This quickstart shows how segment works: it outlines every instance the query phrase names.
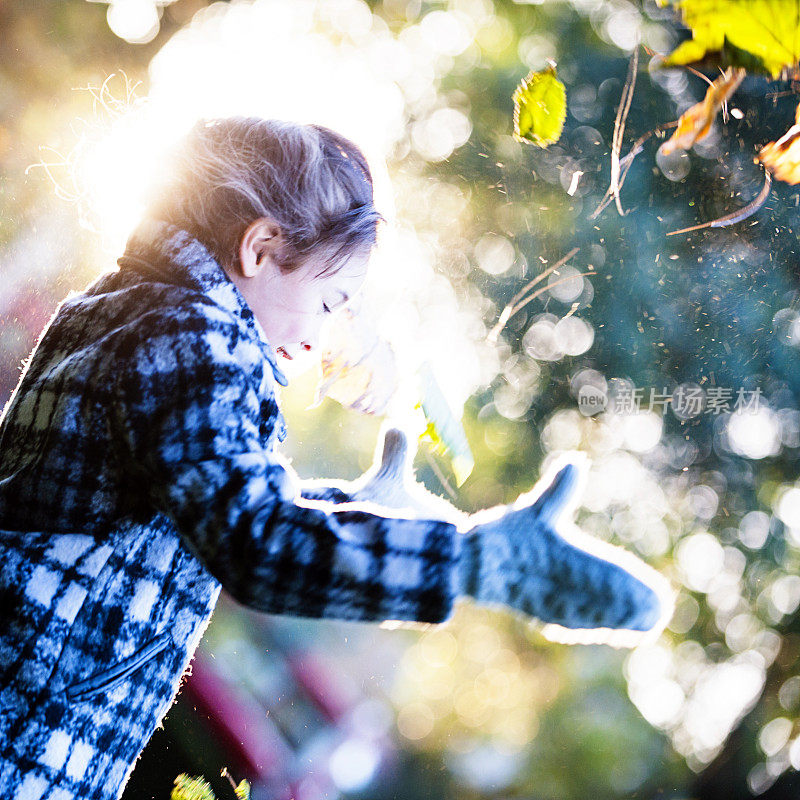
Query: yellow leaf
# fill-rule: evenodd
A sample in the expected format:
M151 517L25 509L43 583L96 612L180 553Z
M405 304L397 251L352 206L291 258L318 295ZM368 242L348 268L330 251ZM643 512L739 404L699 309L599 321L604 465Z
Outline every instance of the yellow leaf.
M532 143L544 148L558 141L561 135L566 116L566 90L564 84L557 78L555 64L550 64L546 69L538 72L531 71L524 80L520 82L512 97L514 105L514 138L518 141Z
M725 66L738 66L753 72L766 73L777 79L778 75L796 73L800 53L800 7L796 0L673 0L671 4L681 11L684 24L691 29L693 38L679 45L663 62L664 67L690 64L713 58Z

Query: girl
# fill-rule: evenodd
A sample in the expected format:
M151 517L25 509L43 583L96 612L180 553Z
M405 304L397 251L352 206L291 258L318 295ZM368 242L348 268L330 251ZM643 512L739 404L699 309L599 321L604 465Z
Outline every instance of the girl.
M448 521L421 519L352 502L343 490L302 484L273 451L287 433L276 400L276 384L287 384L278 362L315 347L323 320L354 297L362 286L381 215L373 207L371 174L363 155L351 142L321 126L238 118L201 123L191 132L146 218L131 237L117 269L63 302L42 335L0 422L0 795L9 800L112 800L120 794L133 763L171 703L223 585L239 602L264 612L368 621L393 619L441 622L450 616L456 597L467 595L570 627L652 628L659 617L659 600L650 588L618 566L569 545L552 527L578 479L578 468L568 463L534 503L489 515L463 535Z

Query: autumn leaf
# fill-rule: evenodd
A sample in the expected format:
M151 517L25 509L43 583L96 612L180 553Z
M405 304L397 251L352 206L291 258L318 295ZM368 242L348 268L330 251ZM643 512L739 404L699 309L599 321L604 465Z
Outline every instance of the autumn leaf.
M800 183L800 104L798 104L795 116L795 123L781 138L762 147L759 153L759 158L763 165L778 179L794 185Z
M687 150L708 135L712 124L718 112L740 84L745 76L745 71L740 68L729 68L725 73L714 81L709 87L703 100L690 108L679 118L677 128L671 137L662 145L661 150L664 155L668 155L677 149Z
M349 408L372 414L384 413L399 390L399 373L396 356L390 344L379 336L373 324L364 314L345 307L340 313L335 326L330 326L326 334L321 361L322 373L315 402L319 403L326 396ZM420 436L431 442L436 450L449 459L458 485L464 482L474 468L474 460L461 424L453 413L428 363L424 361L419 370L419 386L414 390L417 406L424 414L426 428Z
M514 138L518 141L532 143L543 148L558 141L561 135L566 115L566 90L564 84L557 78L555 64L550 64L545 70L529 73L516 89L512 97L514 104Z
M673 0L672 4L680 10L684 24L691 29L693 38L679 45L662 63L666 67L693 64L713 56L719 59L723 66L741 67L751 72L761 72L777 77L784 73L795 73L800 59L800 3L796 0Z
M425 416L427 426L421 438L427 438L439 452L449 457L457 485L461 485L471 473L474 467L474 459L462 425L453 413L442 391L428 362L424 362L420 369L420 389L422 397L421 406Z
M340 313L335 326L330 326L322 352L321 364L322 374L317 391L315 403L319 403L326 395L347 407L370 414L382 413L397 390L398 384L397 364L394 352L390 344L382 338L366 318L350 309L343 309Z

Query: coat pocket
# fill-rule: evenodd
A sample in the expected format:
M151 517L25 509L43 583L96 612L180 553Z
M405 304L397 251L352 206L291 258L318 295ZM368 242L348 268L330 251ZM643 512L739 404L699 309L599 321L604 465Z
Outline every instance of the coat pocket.
M74 702L79 702L89 699L95 695L109 690L124 680L132 673L141 668L165 649L171 639L169 632L163 632L134 653L116 664L66 688L65 693L67 700Z

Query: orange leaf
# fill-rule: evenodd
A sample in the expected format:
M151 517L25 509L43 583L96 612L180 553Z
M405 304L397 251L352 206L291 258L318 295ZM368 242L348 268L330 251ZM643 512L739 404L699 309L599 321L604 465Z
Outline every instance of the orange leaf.
M670 139L665 142L661 149L663 154L667 155L678 149L687 150L709 134L713 122L717 114L724 104L738 87L745 76L745 70L738 68L729 68L716 80L709 87L703 100L690 108L679 118L677 128Z
M398 388L398 375L395 354L390 344L379 336L371 321L347 308L340 312L334 324L329 326L321 360L322 378L317 390L316 403L320 402L326 395L347 407L370 414L379 414L384 411Z
M800 183L800 103L796 111L795 124L779 139L764 146L759 153L759 157L763 165L769 169L777 179L781 180L793 185Z

